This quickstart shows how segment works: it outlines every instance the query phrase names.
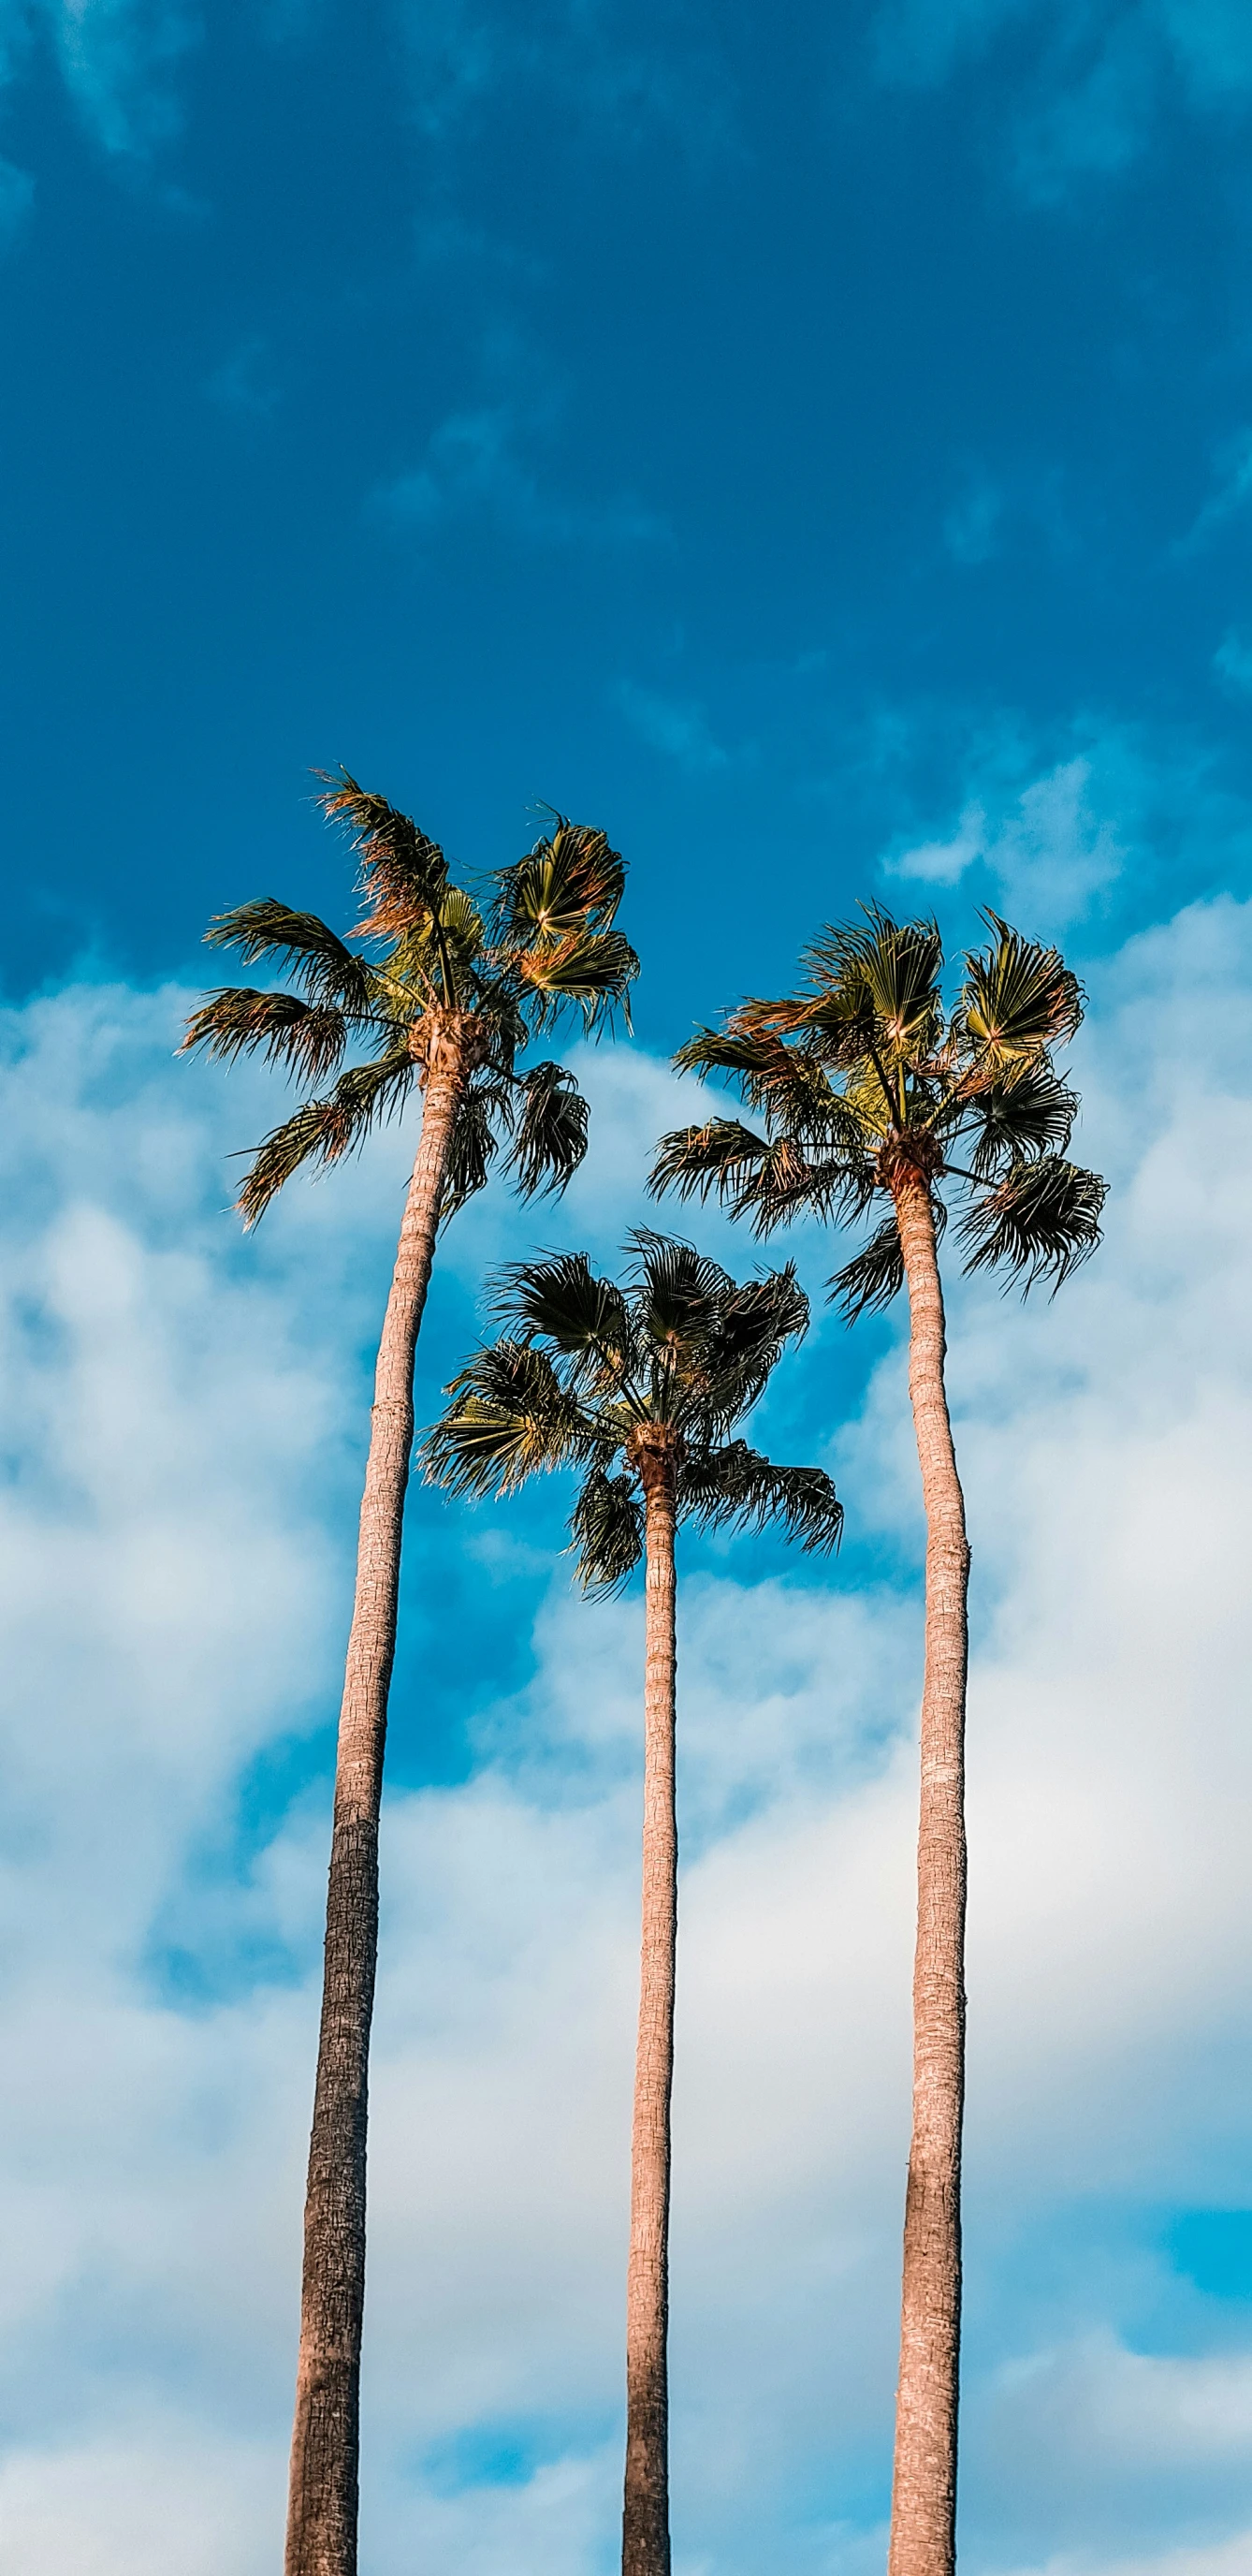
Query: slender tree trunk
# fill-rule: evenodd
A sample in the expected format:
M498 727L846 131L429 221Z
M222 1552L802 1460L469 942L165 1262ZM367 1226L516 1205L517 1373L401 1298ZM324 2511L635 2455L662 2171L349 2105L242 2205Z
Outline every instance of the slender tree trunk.
M378 1930L378 1832L389 1687L394 1656L402 1525L412 1446L414 1352L431 1270L446 1157L463 1079L461 1050L454 1038L436 1051L427 1079L420 1141L410 1182L377 1360L371 1434L359 1528L356 1588L340 1719L326 1926L323 2002L305 2210L302 2308L285 2561L286 2576L356 2576L357 2550L360 2356L364 2292L368 2046L374 1995Z
M895 1204L911 1305L910 1388L927 1523L925 1657L922 1705L917 1947L915 1956L913 2125L904 2226L902 2309L889 2576L951 2576L954 2569L961 2276L960 2178L965 2036L964 1943L966 1876L964 1761L969 1550L944 1383L945 1330L932 1201L922 1176L902 1174L895 1184Z
M668 2327L668 2238L677 1902L677 1842L675 1795L675 1511L672 1461L662 1454L646 1450L639 1461L646 1497L646 1656L641 1978L632 2142L631 2221L627 2293L627 2423L622 2556L623 2576L669 2576L667 2331Z

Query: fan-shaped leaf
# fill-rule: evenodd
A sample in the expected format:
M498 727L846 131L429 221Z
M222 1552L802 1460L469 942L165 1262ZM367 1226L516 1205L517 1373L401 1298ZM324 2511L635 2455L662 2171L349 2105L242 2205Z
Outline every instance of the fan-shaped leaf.
M342 1059L349 1030L343 1011L332 1004L313 1004L287 992L263 992L248 988L220 988L190 1015L180 1053L204 1046L210 1055L228 1060L260 1049L269 1062L285 1064L300 1080L314 1082L325 1077Z
M1034 1061L1043 1051L1072 1036L1082 1020L1082 988L1057 951L1026 940L992 912L985 915L994 935L987 951L966 957L967 971L958 1009L959 1024L990 1072L1004 1075Z
M1108 1186L1099 1176L1053 1155L1015 1165L999 1185L977 1198L958 1229L971 1254L965 1265L967 1272L1002 1266L1022 1278L1025 1291L1048 1276L1056 1285L1091 1255L1101 1238L1101 1216Z
M604 1595L620 1590L641 1560L644 1543L644 1514L633 1475L623 1472L613 1476L594 1466L585 1477L569 1525L581 1583L587 1592Z
M589 1110L574 1077L557 1063L543 1063L528 1069L518 1080L515 1139L506 1162L515 1171L521 1196L529 1198L537 1193L561 1195L584 1158L587 1145Z
M205 935L209 945L238 948L248 964L266 956L280 957L297 985L312 1003L339 1007L351 1020L368 1022L374 1018L379 992L370 964L355 954L317 915L293 910L273 897L248 902L215 918Z
M235 1202L249 1227L257 1222L278 1190L306 1161L325 1166L359 1147L379 1118L396 1115L417 1071L407 1045L395 1047L374 1062L348 1068L327 1097L308 1103L262 1142Z
M828 1553L838 1545L845 1516L830 1478L821 1469L777 1466L740 1440L686 1458L680 1471L678 1490L680 1511L705 1527L733 1525L759 1530L778 1524L787 1538L799 1538L806 1552Z
M596 1431L571 1392L563 1386L548 1355L533 1346L506 1340L480 1351L449 1387L451 1402L421 1444L420 1456L427 1479L456 1494L508 1493L537 1471L549 1470L595 1453Z

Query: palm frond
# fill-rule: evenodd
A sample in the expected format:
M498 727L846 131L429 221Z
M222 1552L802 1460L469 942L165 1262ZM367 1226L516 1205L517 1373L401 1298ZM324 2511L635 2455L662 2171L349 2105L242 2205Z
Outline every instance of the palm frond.
M441 1223L447 1221L485 1186L498 1147L492 1112L496 1106L491 1085L472 1085L462 1093L456 1112L446 1160L440 1208Z
M768 1141L737 1121L716 1119L667 1133L659 1142L647 1186L651 1195L660 1196L672 1189L684 1200L694 1196L704 1201L714 1191L723 1203L736 1201L759 1162L769 1153Z
M515 1172L520 1194L526 1199L536 1194L561 1195L584 1159L587 1148L589 1109L574 1077L558 1063L545 1062L528 1069L519 1079L519 1091L515 1109L515 1134L506 1165Z
M700 1029L675 1052L675 1068L704 1076L717 1071L732 1073L748 1107L764 1113L792 1139L830 1149L851 1142L845 1108L818 1056L808 1046L787 1046L773 1028L752 1018L758 1007L749 1003L731 1017L723 1031Z
M626 872L624 860L601 829L575 824L558 815L552 835L541 837L521 861L496 873L495 938L528 948L538 934L559 940L576 931L606 931L612 927L624 893Z
M973 1144L968 1158L978 1179L990 1178L1011 1161L1037 1158L1048 1153L1065 1155L1079 1106L1076 1095L1058 1078L1046 1056L1024 1067L1013 1081L997 1082L977 1097L972 1106ZM959 1100L953 1104L953 1125L970 1114Z
M581 1008L586 1029L591 1032L607 1025L620 1007L627 1030L631 1028L629 990L639 971L639 958L622 933L615 930L599 932L577 929L556 940L538 939L513 954L512 966L539 1030L549 1025L564 1005L576 1004Z
M631 1305L647 1338L658 1348L703 1345L735 1283L721 1266L683 1239L663 1236L648 1229L635 1229L626 1240L633 1256Z
M449 1385L450 1404L421 1442L419 1453L426 1478L454 1494L479 1496L514 1491L535 1471L550 1470L596 1453L595 1429L572 1393L561 1384L549 1355L530 1344L505 1340L481 1350Z
M264 992L249 988L219 988L190 1015L180 1053L190 1053L202 1045L212 1057L228 1060L260 1050L269 1062L285 1064L298 1079L313 1084L332 1072L342 1059L349 1031L343 1010L330 1003L313 1004L289 992Z
M562 1357L596 1362L592 1375L602 1373L620 1380L629 1374L634 1354L634 1333L626 1301L616 1283L595 1275L586 1254L560 1252L509 1265L493 1282L490 1297L491 1311L521 1337L545 1340Z
M943 962L942 938L932 918L899 923L878 905L870 905L863 923L830 926L812 944L802 960L813 990L809 1016L844 1062L860 1040L867 1047L871 1033L895 1061L929 1049L943 1017L938 982Z
M369 1021L375 1017L379 991L370 964L353 952L324 921L312 913L296 911L271 896L246 903L215 917L205 935L207 945L238 948L247 964L268 956L281 959L291 977L311 1002L341 1008L352 1020Z
M685 1458L678 1479L679 1513L705 1527L734 1525L760 1531L777 1524L788 1538L798 1538L807 1553L829 1553L839 1544L844 1516L831 1479L821 1469L777 1466L740 1440Z
M262 1142L235 1202L248 1228L258 1222L278 1190L303 1164L327 1165L358 1149L379 1119L398 1114L417 1071L407 1045L395 1047L371 1063L348 1067L327 1097L307 1103Z
M897 1224L894 1213L883 1222L865 1246L836 1272L829 1283L829 1297L840 1306L846 1323L853 1323L864 1313L884 1310L904 1286L904 1265Z
M409 817L376 793L362 789L344 768L334 775L323 773L325 791L318 800L327 819L345 825L360 862L360 880L365 909L360 934L373 938L399 939L430 924L437 915L447 886L448 866L442 850Z
M965 1264L967 1273L1000 1265L1021 1279L1026 1292L1042 1278L1052 1278L1055 1288L1094 1251L1101 1238L1101 1217L1108 1185L1095 1173L1076 1167L1059 1156L1049 1155L1016 1164L997 1187L978 1197L962 1221L958 1232L971 1253Z
M569 1525L581 1583L587 1593L603 1596L620 1590L641 1560L644 1544L644 1516L635 1480L628 1472L610 1476L602 1467L594 1466L585 1477Z
M706 1427L706 1438L727 1427L758 1401L787 1343L804 1339L810 1320L809 1302L798 1282L794 1263L735 1286L721 1298L699 1355L699 1378L692 1391L693 1411Z
M983 915L993 935L987 950L967 955L965 980L958 1007L958 1022L990 1073L1008 1075L1074 1034L1083 1018L1082 988L1057 951L1026 940L997 915L989 911Z

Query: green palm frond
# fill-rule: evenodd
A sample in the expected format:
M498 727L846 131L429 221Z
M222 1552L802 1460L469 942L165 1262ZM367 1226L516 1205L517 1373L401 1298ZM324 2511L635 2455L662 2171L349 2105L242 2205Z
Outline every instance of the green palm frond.
M809 1301L799 1285L793 1263L783 1268L737 1286L729 1282L729 1292L721 1297L701 1358L709 1383L709 1420L729 1423L756 1403L787 1343L803 1340L810 1323Z
M723 1204L736 1202L761 1160L769 1154L769 1141L734 1120L716 1119L667 1133L659 1142L648 1182L649 1193L658 1197L672 1188L683 1201L693 1196L703 1200L715 1192Z
M723 1032L700 1028L674 1055L675 1068L705 1075L718 1070L733 1074L746 1105L782 1126L792 1139L827 1146L844 1137L847 1122L844 1107L816 1056L803 1047L788 1047L772 1027L740 1025L748 1014L734 1014Z
M491 1311L518 1336L546 1341L560 1357L579 1364L572 1373L575 1384L598 1380L620 1392L629 1385L635 1357L634 1328L626 1300L615 1282L597 1277L584 1253L556 1253L513 1264L499 1274L491 1289Z
M306 1104L262 1142L235 1202L248 1228L258 1222L278 1190L304 1163L326 1166L361 1146L377 1121L397 1114L417 1071L406 1044L392 1049L371 1063L350 1067L342 1074L329 1095Z
M563 1006L573 1003L581 1007L585 1028L590 1032L606 1027L619 1007L628 1031L631 1026L628 992L639 971L638 957L622 933L615 930L600 932L577 929L556 940L538 939L513 954L512 965L539 1030L549 1025Z
M498 1147L492 1110L498 1111L490 1086L473 1085L463 1093L457 1108L446 1161L440 1207L440 1223L445 1223L485 1186Z
M838 1546L845 1516L831 1479L820 1469L777 1466L740 1440L685 1459L679 1478L680 1509L703 1527L736 1526L760 1531L778 1524L789 1538L798 1538L807 1553L829 1553Z
M980 1180L996 1176L1008 1162L1066 1153L1078 1110L1077 1096L1057 1077L1046 1057L1028 1065L1012 1083L998 1082L980 1094L973 1104L973 1143L968 1155L974 1175ZM962 1104L957 1103L956 1116L962 1115Z
M636 1484L628 1473L609 1474L602 1468L594 1466L585 1477L569 1525L581 1583L588 1593L606 1595L620 1590L641 1561L644 1545L644 1515Z
M353 1020L369 1022L375 1017L379 990L371 966L350 949L325 922L312 913L296 911L271 896L246 903L215 917L205 935L208 945L239 948L247 964L268 956L281 959L292 979L312 1003L340 1008Z
M553 834L541 837L520 862L498 872L494 938L518 947L530 947L538 932L557 941L576 931L607 931L612 927L625 890L625 863L602 830L573 823L558 816Z
M829 1283L829 1293L850 1325L863 1313L881 1311L889 1305L904 1286L904 1262L894 1211L876 1231L867 1244L835 1273Z
M1001 1266L1019 1278L1027 1291L1041 1279L1052 1278L1055 1288L1094 1251L1101 1238L1101 1217L1108 1186L1098 1175L1073 1165L1059 1156L1048 1155L1014 1165L999 1186L976 1199L962 1221L958 1232L971 1253L965 1264L967 1272Z
M632 1256L630 1302L643 1341L661 1371L684 1379L699 1368L723 1304L734 1284L719 1264L699 1254L689 1242L637 1228L627 1240Z
M515 1130L507 1164L515 1173L520 1194L526 1198L540 1194L561 1196L584 1158L587 1146L589 1109L573 1075L557 1063L545 1062L527 1069L519 1078L514 1110Z
M660 1140L648 1184L651 1195L662 1196L672 1189L682 1199L714 1195L736 1216L746 1216L762 1238L803 1211L823 1219L837 1213L849 1219L863 1212L875 1188L874 1168L862 1145L841 1155L810 1157L785 1131L764 1139L735 1120L710 1120L704 1125L671 1132Z
M1003 1078L1034 1062L1044 1051L1074 1036L1083 1016L1083 995L1077 979L1066 967L1058 951L1030 942L990 911L984 915L993 934L987 950L966 956L966 976L958 1005L957 1024L975 1047L978 1065Z
M943 1010L937 982L943 963L942 937L933 919L899 923L877 905L867 907L864 923L829 927L812 943L802 962L811 987L810 1021L834 1047L843 1062L867 1050L872 1041L895 1062L927 1050L937 1034Z
M447 885L448 867L442 850L410 818L378 794L363 789L342 767L335 775L323 773L326 791L317 799L328 819L345 825L360 862L360 879L365 910L360 933L370 938L399 939L428 925L437 914Z
M534 1472L550 1470L594 1455L597 1445L595 1428L573 1394L561 1382L549 1356L531 1344L505 1340L481 1350L449 1386L450 1404L422 1443L420 1454L427 1478L453 1494L482 1496L513 1491Z
M270 1063L283 1063L300 1081L320 1081L341 1062L348 1037L348 1025L342 1009L330 1003L313 1004L287 992L264 992L249 988L220 988L189 1016L180 1053L190 1053L202 1045L211 1056L229 1061L259 1049Z

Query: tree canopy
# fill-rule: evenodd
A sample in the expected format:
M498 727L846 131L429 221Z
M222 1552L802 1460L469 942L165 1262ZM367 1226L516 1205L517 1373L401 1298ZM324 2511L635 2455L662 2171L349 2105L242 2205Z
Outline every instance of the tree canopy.
M829 1477L818 1468L776 1466L732 1432L757 1401L783 1349L806 1331L810 1309L791 1265L740 1284L688 1243L641 1230L629 1238L631 1265L624 1285L596 1276L585 1253L560 1253L514 1265L500 1275L492 1303L506 1335L480 1351L450 1384L450 1404L421 1447L427 1476L453 1493L479 1495L513 1491L535 1472L574 1466L582 1478L569 1526L580 1579L589 1591L612 1591L626 1581L643 1552L645 1486L663 1460L677 1517L708 1527L779 1525L809 1551L825 1552L838 1544L843 1514Z
M247 1223L255 1223L283 1183L303 1164L328 1165L360 1145L377 1122L400 1113L415 1083L424 1083L436 1035L455 1018L468 1069L453 1131L442 1201L445 1219L484 1185L502 1139L507 1167L523 1195L563 1189L586 1152L587 1106L571 1073L554 1061L518 1069L517 1058L568 1006L580 1012L585 1031L599 1031L620 1006L629 1026L629 991L639 960L616 924L626 866L603 832L559 817L522 858L468 885L455 882L442 849L404 814L341 771L318 798L327 817L348 829L359 864L362 917L344 939L317 916L264 896L216 917L207 935L212 945L239 950L246 964L277 958L289 979L287 990L221 987L191 1016L184 1045L227 1059L258 1051L311 1095L260 1144L237 1200Z
M1055 1068L1054 1051L1074 1036L1082 1017L1082 989L1056 949L1032 943L989 911L987 946L965 955L961 983L951 1008L943 1001L941 933L931 919L900 923L874 905L861 922L827 929L805 955L806 984L792 998L745 1001L716 1029L702 1028L675 1058L684 1069L731 1075L759 1125L719 1117L668 1134L659 1147L651 1181L654 1192L717 1197L763 1236L804 1211L847 1224L868 1215L877 1196L914 1180L929 1189L940 1228L955 1194L966 1270L1000 1267L1027 1288L1043 1278L1058 1283L1091 1253L1099 1239L1105 1183L1067 1158L1078 1102ZM831 1280L847 1318L888 1304L904 1283L894 1212Z

